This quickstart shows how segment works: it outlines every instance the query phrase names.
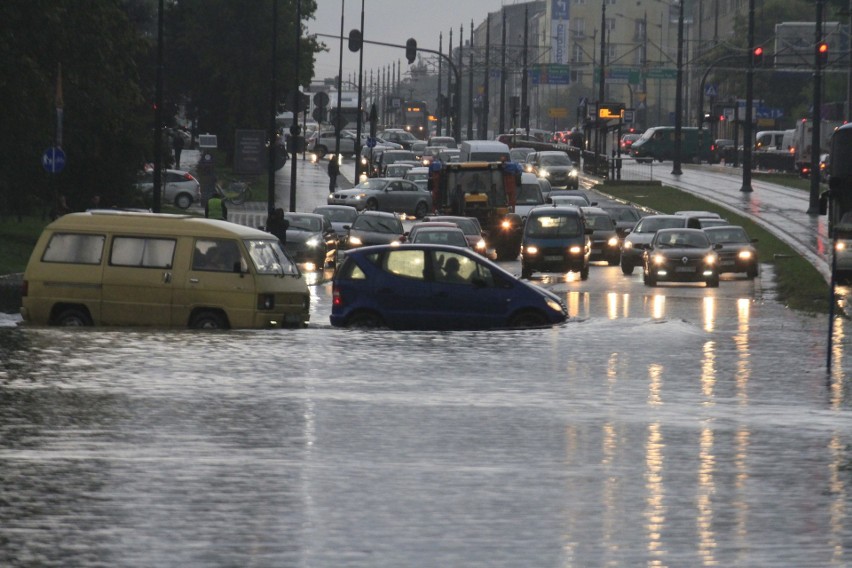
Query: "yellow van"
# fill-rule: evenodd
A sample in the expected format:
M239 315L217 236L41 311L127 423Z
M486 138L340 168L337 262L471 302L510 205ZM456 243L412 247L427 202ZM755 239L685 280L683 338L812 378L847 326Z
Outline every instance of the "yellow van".
M33 251L24 275L21 315L26 324L70 326L133 326L184 327L206 329L304 327L309 319L309 294L306 282L296 265L286 254L275 237L262 231L232 223L193 216L105 210L64 215L47 226Z

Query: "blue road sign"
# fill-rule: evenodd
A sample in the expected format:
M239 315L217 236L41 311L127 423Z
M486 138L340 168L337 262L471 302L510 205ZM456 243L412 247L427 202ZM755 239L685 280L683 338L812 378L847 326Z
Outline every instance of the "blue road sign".
M64 168L66 159L63 150L58 147L51 147L46 149L42 157L42 164L46 172L51 173L60 173Z
M366 144L368 148L373 148L377 145L377 141L376 138L372 137L368 137L367 140Z

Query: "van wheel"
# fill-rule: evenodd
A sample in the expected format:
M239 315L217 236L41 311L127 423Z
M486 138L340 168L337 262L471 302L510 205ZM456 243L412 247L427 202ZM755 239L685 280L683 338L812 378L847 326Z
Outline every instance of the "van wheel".
M381 317L377 314L373 312L362 311L354 314L347 320L347 327L367 329L372 329L384 327L384 323Z
M192 197L189 194L182 193L175 197L175 204L178 208L182 209L186 209L190 207L193 201Z
M509 327L516 328L524 328L539 327L547 325L549 323L545 315L540 312L532 310L525 310L513 315L508 322Z
M54 318L53 323L58 326L75 327L92 326L93 324L90 316L85 310L78 308L67 308L63 310Z
M190 322L190 327L194 329L228 329L228 324L226 318L221 314L215 312L203 311L195 315Z

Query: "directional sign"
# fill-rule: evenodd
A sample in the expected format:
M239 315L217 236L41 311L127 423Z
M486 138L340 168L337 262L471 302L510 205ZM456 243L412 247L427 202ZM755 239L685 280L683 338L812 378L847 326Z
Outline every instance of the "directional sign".
M62 149L58 147L51 147L46 149L42 157L42 164L46 172L51 173L59 173L64 169L66 158Z

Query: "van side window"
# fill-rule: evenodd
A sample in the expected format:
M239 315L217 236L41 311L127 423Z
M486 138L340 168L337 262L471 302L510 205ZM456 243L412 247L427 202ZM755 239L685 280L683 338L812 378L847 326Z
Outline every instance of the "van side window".
M80 264L101 264L105 241L105 235L98 235L63 233L56 233L51 238L42 257L43 262L71 263Z
M119 266L154 268L171 268L173 264L174 253L176 246L176 239L166 239L139 237L114 237L110 259L110 265Z
M193 269L196 270L235 272L235 264L239 263L242 270L243 263L240 252L236 242L226 239L200 239L196 241L193 257Z

